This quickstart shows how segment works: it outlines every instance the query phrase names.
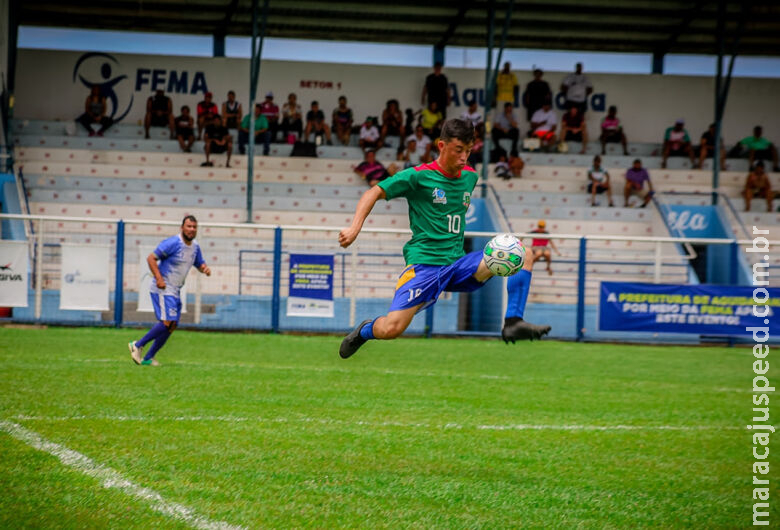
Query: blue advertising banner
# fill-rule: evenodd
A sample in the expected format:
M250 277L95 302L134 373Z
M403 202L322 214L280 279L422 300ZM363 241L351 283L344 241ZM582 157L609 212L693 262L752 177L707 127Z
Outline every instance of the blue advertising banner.
M698 205L665 205L667 221L670 230L673 235L680 235L691 238L716 238L727 237L727 234L719 220L714 206Z
M747 336L780 336L780 320L775 313L780 307L780 288L740 286L653 284L641 283L602 282L600 290L599 329L603 331L637 331L699 334L704 335Z
M289 292L287 306L287 316L320 317L334 317L333 289L334 255L290 254L289 285Z

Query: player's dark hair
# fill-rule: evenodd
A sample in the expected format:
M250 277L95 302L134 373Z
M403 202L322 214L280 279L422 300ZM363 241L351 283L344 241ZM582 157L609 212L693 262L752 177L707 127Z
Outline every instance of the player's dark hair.
M190 221L197 224L198 221L197 220L194 215L188 215L183 218L181 226L185 226L183 225L187 222L185 221Z
M440 135L440 139L446 142L456 139L459 140L465 144L470 144L474 142L475 138L475 130L470 120L465 120L457 118L446 120L442 127Z

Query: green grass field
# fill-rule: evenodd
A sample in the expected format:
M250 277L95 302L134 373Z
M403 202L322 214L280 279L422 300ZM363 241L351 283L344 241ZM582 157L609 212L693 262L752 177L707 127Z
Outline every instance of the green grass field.
M587 528L684 527L710 528L745 527L752 525L752 441L744 426L751 421L752 354L748 348L695 348L537 342L507 346L496 340L452 339L409 339L369 344L347 362L338 358L340 338L209 333L177 331L158 357L162 367L139 367L131 362L125 343L143 333L137 330L0 328L0 485L0 528L54 527L173 528L224 523L250 528L331 527L439 528L578 527ZM52 454L64 447L88 457L91 465L108 467L150 495L133 494L113 480L86 472L82 461L64 462ZM154 494L192 511L189 519L155 505ZM772 481L771 521L780 522L777 482ZM780 467L778 443L770 443L771 479ZM31 435L53 442L40 451L30 442ZM780 381L780 371L771 362L770 379ZM11 435L18 424L27 435Z

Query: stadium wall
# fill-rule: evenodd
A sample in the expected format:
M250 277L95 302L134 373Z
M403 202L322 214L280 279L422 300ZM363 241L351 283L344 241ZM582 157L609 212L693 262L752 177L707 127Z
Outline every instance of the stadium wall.
M176 110L186 103L192 110L206 90L214 92L216 103L221 104L228 90L234 89L240 102L247 104L249 60L243 59L178 57L89 53L19 49L16 85L17 99L15 117L25 119L71 120L81 113L88 83L105 83L116 95L116 104L109 103L109 113L127 123L140 123L144 116L146 99L157 87L171 93ZM268 91L274 91L276 103L281 106L289 92L295 92L305 112L312 100L317 100L328 117L341 94L346 95L358 121L369 115L379 115L387 99L399 99L402 108L419 109L422 86L429 69L422 68L279 61L265 60L262 65L258 99ZM660 143L665 128L679 118L685 118L689 133L697 138L713 119L713 79L708 77L645 75L588 74L595 87L590 101L589 127L595 131L608 106L617 105L630 142ZM750 134L754 125L763 124L766 138L780 142L780 122L771 118L780 115L780 79L735 78L732 83L724 121L725 140L729 145ZM450 108L450 116L459 114L465 107L465 101L481 96L485 72L475 69L446 68L445 72L454 88L456 106ZM565 74L550 72L544 76L556 93ZM516 71L522 90L531 78L530 72Z

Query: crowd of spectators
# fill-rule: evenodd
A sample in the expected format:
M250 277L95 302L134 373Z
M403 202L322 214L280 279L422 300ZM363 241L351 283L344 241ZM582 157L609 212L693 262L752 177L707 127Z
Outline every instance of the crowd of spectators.
M207 166L212 165L212 154L226 153L228 166L233 146L233 134L237 134L238 152L243 155L250 141L262 146L262 155L269 155L271 143L309 142L333 144L333 138L342 145L350 145L354 136L365 157L360 173L372 184L389 175L380 176L375 150L393 145L399 166L407 167L429 162L435 157L435 142L452 100L450 84L439 62L424 81L420 109L407 108L404 113L397 99L388 100L380 116L368 116L358 123L345 95L340 96L329 120L317 101L311 101L305 118L295 93L290 93L281 108L274 101L274 93L266 92L264 101L256 104L253 113L254 131L250 132L251 113L246 114L234 91L229 91L220 111L211 92L206 92L193 117L189 106L181 106L179 116L174 115L172 100L160 89L147 98L144 131L147 139L151 127L167 127L183 152L191 152L196 140L203 140ZM478 100L467 101L468 108L459 116L475 125L477 139L469 159L472 164L480 163L485 149L490 148L489 159L496 164L496 174L504 179L522 176L523 161L519 154L521 149L568 150L568 142L578 142L583 155L591 137L587 126L588 98L593 92L593 85L579 62L559 86L566 107L560 118L553 105L553 93L540 68L535 69L523 92L509 62L505 62L496 79L492 116L487 120ZM728 153L729 157L748 157L751 169L743 191L747 210L754 197L766 198L769 210L774 197L762 161L771 161L773 171L779 171L777 147L764 136L761 126L755 126L752 135L743 138ZM669 157L686 156L694 168L700 168L706 158L717 156L724 168L727 153L722 137L716 147L715 125L711 124L695 146L681 118L663 132L661 166L665 169ZM106 99L97 85L92 87L84 103L84 112L75 120L91 135L102 136L114 123L107 114ZM628 155L628 139L614 104L600 123L598 138L603 156L608 143L620 143L624 157ZM625 206L632 195L639 195L644 207L651 200L653 192L648 172L637 158L627 172L624 192ZM596 156L588 173L588 191L593 206L597 204L596 196L606 192L609 206L614 206L609 173L601 167L601 158ZM525 107L526 125L517 117L516 102Z

